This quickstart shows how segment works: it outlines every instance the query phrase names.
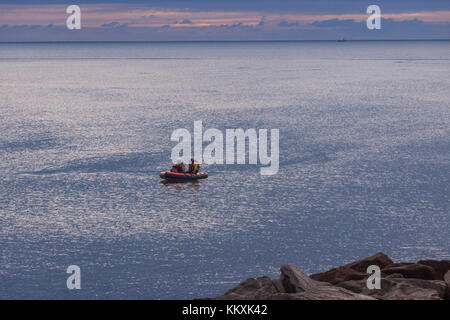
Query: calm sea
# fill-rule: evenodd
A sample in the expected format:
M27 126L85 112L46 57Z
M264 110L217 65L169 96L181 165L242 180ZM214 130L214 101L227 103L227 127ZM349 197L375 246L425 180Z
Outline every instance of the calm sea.
M0 44L0 298L94 298L181 299L219 295L245 278L265 275L276 277L282 264L294 263L310 274L382 251L395 260L450 259L450 41L348 42L160 43L112 43ZM276 176L262 177L256 165L210 165L210 178L195 184L161 184L158 172L170 167L171 133L179 127L193 131L194 120L202 120L204 128L278 128L280 132L280 170ZM81 290L67 290L67 266L78 265L81 269Z

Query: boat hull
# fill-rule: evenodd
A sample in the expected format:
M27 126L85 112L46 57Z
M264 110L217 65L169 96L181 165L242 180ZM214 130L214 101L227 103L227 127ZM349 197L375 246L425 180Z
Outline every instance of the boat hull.
M170 182L185 182L194 181L207 178L209 173L205 172L200 172L196 174L190 173L179 173L168 171L164 172L160 172L160 178Z

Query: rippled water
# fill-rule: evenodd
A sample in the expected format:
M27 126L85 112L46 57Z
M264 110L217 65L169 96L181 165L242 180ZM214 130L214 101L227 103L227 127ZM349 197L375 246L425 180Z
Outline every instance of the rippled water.
M278 275L281 264L294 263L310 274L382 251L396 260L450 259L450 226L450 41L427 42L344 42L193 43L23 44L0 44L0 298L190 298L219 295L247 277ZM179 127L193 131L193 120L202 120L205 128L280 128L280 172L275 176L261 177L258 166L247 165L209 166L210 178L195 184L161 184L158 172L169 167L171 147L170 134ZM83 289L69 291L66 287L68 265L80 265Z

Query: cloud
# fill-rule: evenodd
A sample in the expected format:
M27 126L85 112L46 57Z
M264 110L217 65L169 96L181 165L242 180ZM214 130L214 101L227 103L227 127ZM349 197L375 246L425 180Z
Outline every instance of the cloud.
M377 30L369 30L366 25L366 21L357 21L350 19L343 20L339 19L332 19L314 22L308 25L313 29L310 31L322 32L330 35L334 34L337 38L344 37L348 39L363 39L372 40L395 39L449 39L450 31L450 23L429 23L416 19L404 20L400 21L392 19L387 19L381 18L381 29Z
M175 40L179 41L220 40L330 40L344 37L349 40L362 39L372 40L389 39L450 39L450 11L405 13L391 14L383 12L382 30L368 30L366 26L367 14L326 14L316 15L288 12L288 5L283 13L272 11L256 11L257 6L251 11L194 11L190 9L159 9L143 5L136 9L126 8L121 4L115 5L108 3L103 11L103 6L98 4L94 7L89 5L82 6L82 29L76 32L68 30L65 25L66 14L64 7L52 6L26 6L26 8L10 5L6 9L0 5L0 20L2 24L0 35L0 41L146 41Z
M145 6L150 7L171 9L188 8L192 11L237 11L241 12L248 11L297 13L310 14L327 14L360 13L364 11L371 2L352 0L301 0L297 1L289 0L220 0L169 0L130 0L126 2L125 6L131 9ZM446 0L377 0L375 4L379 5L382 8L382 12L410 12L425 11L450 10L450 1ZM0 0L0 4L9 4L13 5L18 4L34 5L57 4L72 4L72 0ZM124 1L114 0L77 0L77 4L83 6L92 4L99 5L112 4L118 6L124 3Z
M100 26L103 27L116 27L121 23L117 22L109 22L111 23L106 23Z
M294 27L299 26L301 25L297 22L290 22L285 19L282 19L278 24L279 27Z
M259 26L261 27L264 26L264 25L266 21L264 20L266 20L266 16L263 16L259 22L258 25Z
M309 25L320 28L346 28L350 30L353 29L356 31L359 29L366 29L366 21L356 21L352 19L340 20L342 19L330 19L328 20L319 21L315 21ZM386 19L382 18L381 23L382 29L391 30L397 29L401 28L407 30L408 28L411 30L423 28L427 26L431 26L434 24L428 24L418 19L414 19L401 21L397 21L393 19Z
M48 26L34 25L29 25L25 24L21 25L13 25L11 26L6 24L1 27L4 29L8 29L9 31L20 30L34 30L43 29L47 27Z
M128 27L128 23L120 23L116 21L114 21L112 22L103 24L99 27L104 28L124 28Z
M396 21L392 19L381 19L381 22L382 26L389 27L405 26L413 28L420 28L425 26L426 25L425 22L422 21L416 18L416 19L401 21Z
M187 25L192 24L191 20L187 19L185 19L179 22L178 23L178 24L182 24Z
M220 26L221 28L232 29L241 27L245 26L240 22L238 23L233 24L229 25L227 24L223 24Z
M310 24L316 27L334 28L349 27L353 27L360 26L363 24L360 22L356 22L355 20L351 19L346 20L334 19L329 19L331 20L318 21L314 21L314 22Z

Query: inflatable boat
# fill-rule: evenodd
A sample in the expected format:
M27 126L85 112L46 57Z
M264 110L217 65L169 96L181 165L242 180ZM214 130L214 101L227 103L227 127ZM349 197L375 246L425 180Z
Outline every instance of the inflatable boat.
M208 172L199 172L195 174L191 173L181 173L169 171L164 171L166 172L160 172L160 178L167 180L165 181L174 182L184 182L193 181L201 179L204 179L208 177Z

